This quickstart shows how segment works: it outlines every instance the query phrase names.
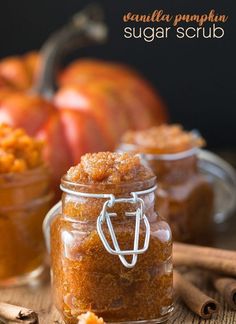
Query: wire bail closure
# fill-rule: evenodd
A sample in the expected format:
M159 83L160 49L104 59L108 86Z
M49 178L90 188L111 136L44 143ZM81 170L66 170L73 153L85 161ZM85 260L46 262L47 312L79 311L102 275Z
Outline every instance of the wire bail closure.
M128 198L115 198L112 194L109 200L104 203L102 210L97 220L97 231L103 244L105 248L110 254L117 255L122 263L125 267L130 268L134 267L137 261L138 254L141 254L148 250L150 238L150 225L147 218L144 213L144 201L138 196L136 192L133 192L130 194L134 197ZM133 250L121 250L118 242L112 223L111 218L118 215L115 213L108 213L107 208L113 207L115 203L122 203L120 202L134 204L139 203L139 206L135 212L127 212L124 214L128 217L135 217L135 230L134 243ZM139 250L139 244L140 224L143 219L145 226L145 238L143 247ZM102 225L106 222L111 238L114 248L110 246L105 236ZM125 256L132 256L130 263L126 260Z
M104 203L100 214L97 219L97 231L100 238L107 252L114 255L117 255L122 263L126 268L132 268L137 264L138 255L146 252L149 246L150 236L150 225L148 220L144 212L144 203L143 199L138 196L154 192L158 186L154 186L146 190L135 192L130 193L131 197L127 198L117 198L112 194L96 194L79 192L68 189L61 185L60 187L62 191L69 194L77 197L94 198L103 199L107 199ZM117 203L123 203L138 204L136 211L132 212L125 212L125 217L135 217L135 227L134 244L132 250L121 250L112 224L111 217L115 217L118 215L115 213L109 213L107 209L113 207ZM50 224L53 218L61 209L61 200L49 211L44 220L43 229L48 249L50 249L49 243L50 231ZM143 247L139 248L140 225L143 220L145 227L145 237ZM104 223L106 223L113 245L113 249L109 244L103 230ZM126 260L125 256L132 256L130 263Z

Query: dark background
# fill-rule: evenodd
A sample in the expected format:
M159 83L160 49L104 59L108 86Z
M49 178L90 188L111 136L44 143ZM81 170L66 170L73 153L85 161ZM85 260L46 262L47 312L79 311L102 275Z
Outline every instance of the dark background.
M172 122L181 122L187 129L198 128L206 139L210 148L228 148L236 147L236 107L235 103L236 87L236 71L235 67L236 53L235 49L236 33L236 2L227 0L191 1L170 1L108 0L106 1L97 1L104 7L110 34L107 44L82 50L76 53L76 56L91 56L125 62L136 68L151 81L159 91L169 108ZM72 15L91 1L79 0L9 0L1 1L0 20L0 57L15 54L39 48L50 33L64 24ZM161 9L171 14L184 13L199 14L207 13L213 8L220 14L229 15L229 19L223 26L225 30L225 36L221 39L188 39L184 40L173 37L162 40L156 40L151 43L146 43L142 40L128 40L123 37L123 31L124 25L122 21L123 14L130 11L147 14L155 9Z

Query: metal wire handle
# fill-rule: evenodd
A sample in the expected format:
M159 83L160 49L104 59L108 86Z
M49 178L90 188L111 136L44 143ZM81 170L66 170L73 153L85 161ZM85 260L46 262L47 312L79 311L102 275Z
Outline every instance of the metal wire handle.
M62 191L71 195L78 197L92 198L103 199L107 199L104 203L100 214L97 219L97 231L100 238L105 248L110 254L117 255L122 263L125 267L130 268L134 267L137 262L138 255L146 252L149 246L150 236L150 225L148 220L144 212L144 200L138 196L151 193L156 190L157 186L154 186L146 190L135 192L130 193L131 197L127 198L117 198L112 194L101 194L85 193L72 190L68 189L61 185L60 187ZM112 224L111 218L118 215L115 213L108 213L107 208L113 207L117 203L122 203L139 204L139 206L135 212L125 212L126 217L135 217L135 228L134 243L133 250L121 250ZM61 200L49 211L45 218L43 225L43 229L47 245L49 251L50 249L49 239L50 237L50 225L54 217L59 211L61 208ZM142 248L139 248L139 244L140 226L142 220L145 226L145 238L144 243ZM107 240L103 230L103 224L106 222L109 231L114 248L110 246ZM129 263L125 258L125 256L133 256Z
M114 255L118 255L120 260L125 267L130 268L134 267L137 262L137 255L146 252L149 246L150 236L150 225L147 218L144 213L144 202L141 198L137 197L137 193L132 193L133 197L131 198L123 198L113 199L113 201L107 200L104 204L101 212L97 220L97 231L103 244L105 248L109 253ZM132 204L136 203L140 203L140 207L134 212L126 212L125 215L129 217L135 216L135 228L134 245L133 250L121 250L115 234L113 226L111 221L111 217L116 216L116 213L111 213L107 212L107 207L112 204L112 206L116 203L120 202L130 203ZM144 245L140 250L139 248L139 244L140 224L142 219L144 222L146 231ZM104 222L106 222L112 241L114 249L112 249L107 240L105 236L103 231L102 226ZM124 257L129 255L133 257L130 263Z

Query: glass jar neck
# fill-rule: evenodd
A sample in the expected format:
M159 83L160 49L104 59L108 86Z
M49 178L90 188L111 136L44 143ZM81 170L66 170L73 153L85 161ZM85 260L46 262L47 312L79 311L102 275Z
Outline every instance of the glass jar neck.
M85 185L81 184L68 182L67 180L62 179L61 189L63 190L62 201L62 212L65 216L77 221L97 221L98 216L101 214L105 204L108 211L115 214L117 219L121 221L125 219L125 213L130 213L134 212L139 204L137 197L142 199L144 203L145 212L153 212L154 206L154 193L156 181L155 182L155 177L143 181L130 183Z
M34 201L39 199L48 195L52 195L51 188L51 175L49 170L46 166L42 166L37 168L20 173L0 174L0 210L10 209L14 209L20 206L26 208Z
M0 189L6 189L9 187L23 187L33 183L37 183L37 182L49 177L50 175L50 171L48 167L44 165L30 170L27 170L23 172L15 173L6 173L0 174Z
M61 221L72 231L80 230L81 231L89 231L96 236L98 235L106 251L113 255L117 255L124 266L128 268L133 268L136 264L138 255L147 251L150 239L150 222L154 222L157 216L154 210L156 184L155 177L150 178L143 181L130 183L100 184L85 185L81 184L68 182L64 177L62 180L61 188L63 192L62 199L62 210ZM121 250L117 239L120 232L129 232L129 236L134 238L133 245L128 248L125 244L125 248ZM143 240L143 244L140 248L140 233L142 233Z
M122 144L118 150L119 151L131 151L139 153L142 157L150 166L157 177L158 182L170 184L180 183L185 181L189 178L193 176L197 171L197 167L199 148L195 147L189 150L176 153L166 154L159 154L153 153L146 148L139 147L135 145L131 144Z
M158 179L161 183L174 184L184 182L193 176L197 171L197 157L195 154L179 159L170 159L172 160L164 159L156 159L154 154L153 158L148 159L148 162L152 169L155 174L157 175Z

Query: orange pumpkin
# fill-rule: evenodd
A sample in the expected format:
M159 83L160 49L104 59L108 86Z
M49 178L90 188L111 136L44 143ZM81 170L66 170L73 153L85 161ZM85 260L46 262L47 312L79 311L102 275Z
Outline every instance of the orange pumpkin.
M44 139L46 143L45 158L52 167L55 185L58 185L61 175L72 165L78 163L82 154L90 152L110 150L114 149L122 134L129 129L141 129L165 122L167 117L165 108L159 96L152 88L140 75L129 68L122 65L95 60L79 60L74 62L62 71L58 77L59 88L54 97L49 100L34 91L29 91L35 84L36 76L41 73L39 61L42 63L45 58L42 53L41 59L37 53L32 53L19 57L4 58L0 63L0 122L5 122L16 127L22 127L31 135Z
M36 79L39 67L39 57L38 53L34 52L30 52L22 56L13 56L5 58L0 61L0 88L9 88L17 90L26 90L30 88Z
M102 96L110 100L110 104L115 101L118 105L118 109L122 110L129 122L129 127L139 129L149 127L151 124L165 121L167 116L162 100L147 81L140 77L137 72L124 65L95 60L82 59L74 62L62 72L59 78L59 85L62 87L54 100L59 107L64 106L69 104L72 108L78 108L79 104L72 99L83 93L84 86L87 91L98 92Z

